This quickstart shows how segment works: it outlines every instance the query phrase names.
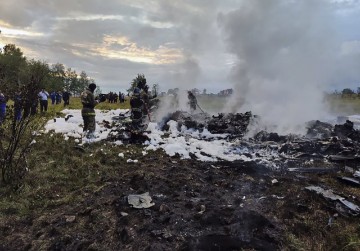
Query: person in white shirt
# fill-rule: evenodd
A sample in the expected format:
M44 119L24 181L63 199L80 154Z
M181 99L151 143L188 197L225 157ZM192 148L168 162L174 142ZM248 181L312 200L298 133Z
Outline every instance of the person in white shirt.
M39 92L38 96L40 100L40 109L41 113L47 111L48 103L48 101L49 93L43 89Z

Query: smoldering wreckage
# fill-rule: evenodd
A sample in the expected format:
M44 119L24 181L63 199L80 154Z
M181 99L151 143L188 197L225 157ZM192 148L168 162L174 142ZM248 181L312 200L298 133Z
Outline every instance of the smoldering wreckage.
M260 208L274 200L288 201L282 203L291 205L294 214L306 212L311 210L310 198L323 206L328 216L321 227L330 228L335 221L341 217L348 220L360 215L360 198L343 188L360 188L360 171L359 167L360 153L360 125L358 121L352 122L346 117L338 117L336 125L319 121L311 121L306 124L307 131L305 135L281 135L277 133L260 130L251 137L247 136L248 132L260 122L261 118L249 112L243 113L222 113L211 116L205 113L192 114L182 111L177 111L167 115L157 126L164 132L163 137L176 137L182 135L188 138L190 132L197 131L205 142L220 139L232 142L232 147L237 154L242 155L244 159L230 161L217 157L214 164L201 163L201 167L208 166L202 172L207 173L212 169L227 170L224 172L239 172L244 176L248 175L260 181L259 186L245 182L243 178L239 178L238 182L243 181L243 188L235 188L233 184L226 183L225 189L226 193L222 193L223 199L203 198L199 192L190 191L184 198L185 207L196 208L198 218L202 218L206 228L197 232L191 232L199 226L195 224L194 228L184 227L191 230L176 248L186 250L240 250L249 248L256 250L275 250L290 247L282 246L284 228L276 226L279 222L274 221L265 215ZM141 132L141 137L136 133L132 135L124 134L125 125L116 118L118 124L109 135L109 141L120 140L130 143L143 143L149 140L146 131ZM301 192L306 198L291 199L290 189L286 192L270 195L265 189L273 190L283 182L285 185L288 181L301 184ZM174 240L173 232L167 229L151 231L152 235L160 240L166 241L165 245L150 245L147 250L165 250L171 247ZM148 192L144 194L128 195L128 203L135 208L149 208L155 205ZM168 121L176 121L176 129L179 134L173 135ZM168 208L158 197L155 202L160 205L159 212L164 211L164 207ZM205 130L213 136L208 138L200 134ZM200 156L190 153L190 159L196 161ZM193 222L183 215L183 224ZM126 238L136 238L125 229ZM219 205L202 205L211 201ZM263 199L264 205L253 206L254 201L260 205ZM199 151L201 155L211 157L205 152ZM267 180L271 188L267 185L260 185ZM313 177L328 177L324 179L314 179ZM233 202L226 205L223 200ZM206 180L214 178L211 174ZM282 189L275 189L278 193ZM183 157L180 153L177 157Z
M40 221L31 220L30 226L23 227L24 221L18 224L18 232L29 231L22 236L29 236L20 242L5 226L1 227L5 241L0 247L6 250L38 250L40 243L47 250L289 250L310 249L337 250L349 244L341 236L341 231L351 224L358 224L360 199L358 191L360 187L360 136L359 125L346 118L340 118L336 125L313 120L307 124L307 133L303 135L280 135L274 132L258 131L250 138L248 132L259 124L262 119L250 112L209 115L205 113L190 114L181 110L166 115L161 122L156 124L156 138L154 123L142 131L131 131L126 121L129 113L124 112L109 121L101 121L110 130L107 141L122 141L129 144L137 143L149 153L135 160L122 163L118 175L103 179L108 181L98 190L70 208L66 206L53 211L50 216L42 216ZM187 152L177 147L175 156L169 152L169 143L176 138L181 138ZM228 148L225 154L206 150L202 146L216 141L221 148ZM302 241L308 245L302 247Z

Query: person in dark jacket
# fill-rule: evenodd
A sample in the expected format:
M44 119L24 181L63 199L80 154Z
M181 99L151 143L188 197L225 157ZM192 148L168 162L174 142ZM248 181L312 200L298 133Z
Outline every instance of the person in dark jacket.
M64 103L64 107L67 105L69 105L70 93L68 91L64 91L62 96Z
M188 91L188 97L189 101L188 103L190 106L190 111L192 112L196 110L197 102L197 100L194 94L190 91Z
M5 96L1 91L0 89L0 125L4 122L6 115L6 100Z
M84 132L86 137L89 138L94 138L94 134L96 126L95 115L95 106L99 103L98 100L95 100L94 93L97 84L91 83L88 87L81 95L81 100L83 107L81 112L82 114L84 124L83 131Z
M53 106L55 103L56 98L56 94L55 91L53 91L50 93L51 103Z

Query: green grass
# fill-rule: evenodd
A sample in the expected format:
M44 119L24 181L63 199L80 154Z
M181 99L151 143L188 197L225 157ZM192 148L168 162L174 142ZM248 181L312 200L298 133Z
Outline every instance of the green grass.
M330 110L332 113L339 114L347 115L360 114L360 98L346 98L332 97L328 97L326 100L329 105Z

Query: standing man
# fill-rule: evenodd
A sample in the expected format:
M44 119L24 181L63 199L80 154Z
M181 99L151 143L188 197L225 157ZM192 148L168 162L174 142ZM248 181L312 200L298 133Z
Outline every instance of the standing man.
M53 106L55 103L56 95L55 91L53 91L50 93L51 103Z
M41 113L46 112L48 107L48 101L49 93L43 89L39 92L38 96L40 100L40 109Z
M144 103L141 97L140 90L140 89L136 87L133 92L133 94L130 100L131 113L132 125L134 129L139 130L142 128L143 122L143 111Z
M88 85L88 87L81 95L81 101L83 106L82 111L81 110L84 124L83 131L88 139L93 138L94 138L94 134L96 125L95 120L95 112L94 107L99 103L96 99L95 101L94 92L96 88L96 84L92 83Z
M196 110L197 102L197 100L194 94L190 91L188 91L188 97L189 101L188 103L190 106L190 111L193 112Z
M2 124L5 119L6 115L6 99L4 94L0 91L0 125Z
M69 105L70 93L69 92L65 90L63 93L63 97L62 95L64 103L64 107L67 105Z

